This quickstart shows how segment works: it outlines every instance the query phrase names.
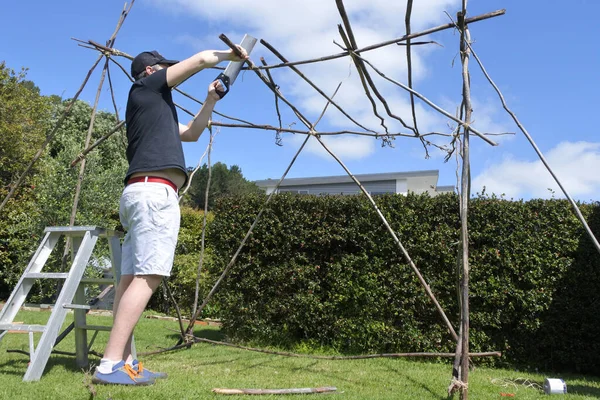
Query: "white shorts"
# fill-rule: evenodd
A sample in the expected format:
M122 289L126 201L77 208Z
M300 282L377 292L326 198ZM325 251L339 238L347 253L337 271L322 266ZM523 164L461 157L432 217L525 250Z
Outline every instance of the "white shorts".
M127 232L122 247L121 275L153 275L170 276L180 224L180 212L177 193L169 186L161 183L145 182L129 184L123 191L120 201L120 221Z

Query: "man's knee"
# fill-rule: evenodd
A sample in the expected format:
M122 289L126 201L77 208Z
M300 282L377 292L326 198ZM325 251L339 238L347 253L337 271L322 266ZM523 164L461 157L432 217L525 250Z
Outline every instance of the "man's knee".
M146 285L154 292L158 287L162 281L162 279L165 277L161 275L147 274L149 275L136 275L134 279L136 279L145 282Z

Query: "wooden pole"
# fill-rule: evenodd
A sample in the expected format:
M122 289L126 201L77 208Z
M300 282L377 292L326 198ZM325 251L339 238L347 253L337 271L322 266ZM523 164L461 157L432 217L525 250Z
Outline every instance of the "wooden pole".
M462 65L463 89L463 100L464 118L467 123L463 128L462 159L463 159L462 168L460 205L462 261L461 304L461 347L462 351L461 358L461 376L460 399L468 400L469 351L469 246L468 223L468 206L470 195L470 173L469 124L471 120L472 108L470 96L469 53L469 49L466 43L471 39L465 20L467 0L463 0L463 6L462 11L458 13L458 20L462 30L460 41L460 50Z
M319 387L315 388L300 388L278 389L238 389L216 388L212 389L212 392L219 394L230 395L274 395L297 394L309 394L328 393L332 393L337 391L337 387Z
M204 208L201 238L201 251L197 270L195 286L195 293L192 314L196 314L198 303L200 287L200 282L205 253L205 238L207 223L209 198L212 175L211 155L214 136L212 131L212 127L209 127L210 134L210 138L207 150L207 159L208 175L206 183Z

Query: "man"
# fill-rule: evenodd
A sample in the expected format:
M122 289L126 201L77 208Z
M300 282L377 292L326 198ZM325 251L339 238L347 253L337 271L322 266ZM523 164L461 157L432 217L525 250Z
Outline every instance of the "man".
M179 124L171 93L173 88L201 70L212 67L222 61L242 61L231 51L206 50L180 62L166 59L156 51L144 52L135 57L131 66L131 73L135 81L130 89L126 112L126 120L128 144L127 155L129 166L125 180L126 185L120 200L120 221L127 231L122 248L121 279L116 291L113 311L114 324L102 359L94 374L93 382L101 384L146 385L152 384L156 378L167 377L162 373L155 373L145 369L131 356L131 337L134 329L151 296L165 276L170 276L180 223L180 215L177 192L188 180L181 141L197 141L208 124L213 109L223 89L219 81L211 82L206 99L197 115L188 125ZM244 58L248 58L245 50L238 46Z

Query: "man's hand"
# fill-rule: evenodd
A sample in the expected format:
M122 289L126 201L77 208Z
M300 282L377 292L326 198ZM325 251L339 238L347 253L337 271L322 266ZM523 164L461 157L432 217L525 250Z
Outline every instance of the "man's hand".
M208 92L206 100L208 101L211 100L215 102L220 100L222 98L221 97L218 92L224 93L225 89L220 80L214 80L208 87Z
M207 126L214 108L216 104L221 98L217 91L223 91L224 88L219 80L214 80L208 87L208 91L206 99L199 112L187 126L181 124L179 131L181 140L185 142L196 142Z
M246 59L248 59L248 55L245 49L239 45L236 45L236 48L239 50L243 57L242 58L238 57L232 49L229 50L229 55L228 60L237 62L242 61Z

